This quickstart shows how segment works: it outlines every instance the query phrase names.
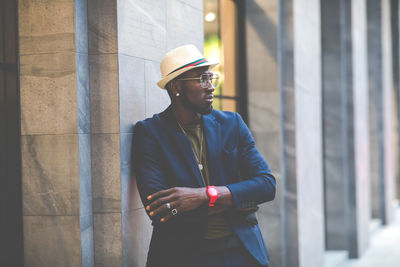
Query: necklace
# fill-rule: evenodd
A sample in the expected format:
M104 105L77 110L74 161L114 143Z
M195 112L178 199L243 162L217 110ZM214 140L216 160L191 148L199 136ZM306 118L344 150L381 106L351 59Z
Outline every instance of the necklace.
M200 150L199 157L197 157L192 145L192 150L197 162L199 170L201 171L203 170L202 157L203 141L203 137L204 135L202 131L201 130ZM188 137L187 133L186 132L178 121L177 122L182 132Z

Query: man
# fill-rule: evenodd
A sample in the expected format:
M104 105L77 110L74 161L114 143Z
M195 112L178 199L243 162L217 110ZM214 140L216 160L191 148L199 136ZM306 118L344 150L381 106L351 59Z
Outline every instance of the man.
M167 89L172 104L163 112L136 124L134 132L133 157L136 180L142 201L154 227L148 257L147 266L229 266L268 266L268 254L254 212L258 209L257 205L274 199L276 183L268 165L256 149L254 141L246 125L237 113L212 110L214 87L218 81L218 76L210 71L217 63L209 63L193 45L184 45L167 53L161 63L162 79L157 83L161 88Z

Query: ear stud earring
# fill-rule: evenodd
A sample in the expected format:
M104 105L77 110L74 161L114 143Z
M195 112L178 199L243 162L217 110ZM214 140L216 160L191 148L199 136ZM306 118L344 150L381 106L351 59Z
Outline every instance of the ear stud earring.
M176 96L179 96L181 94L177 93L176 92Z

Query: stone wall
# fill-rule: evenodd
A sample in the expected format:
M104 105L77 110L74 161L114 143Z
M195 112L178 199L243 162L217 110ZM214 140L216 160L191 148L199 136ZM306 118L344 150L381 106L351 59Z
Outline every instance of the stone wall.
M24 241L26 266L144 266L151 233L151 224L141 204L130 168L130 156L133 126L138 121L161 111L169 105L169 98L166 92L157 87L156 83L160 78L159 64L164 54L169 50L180 45L193 43L202 51L203 43L203 1L125 1L63 0L57 1L41 0L35 1L19 0L19 27L21 74L21 105Z

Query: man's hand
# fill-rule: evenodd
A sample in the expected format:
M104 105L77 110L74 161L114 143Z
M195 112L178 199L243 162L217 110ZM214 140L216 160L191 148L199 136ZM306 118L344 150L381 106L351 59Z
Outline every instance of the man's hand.
M161 220L159 221L164 222L170 219L174 216L171 211L176 208L177 214L182 213L193 210L204 204L208 202L208 198L205 188L174 187L169 189L163 190L155 193L147 197L148 200L153 201L148 205L146 206L146 210L151 217L162 216ZM169 209L167 203L169 203L170 207Z

